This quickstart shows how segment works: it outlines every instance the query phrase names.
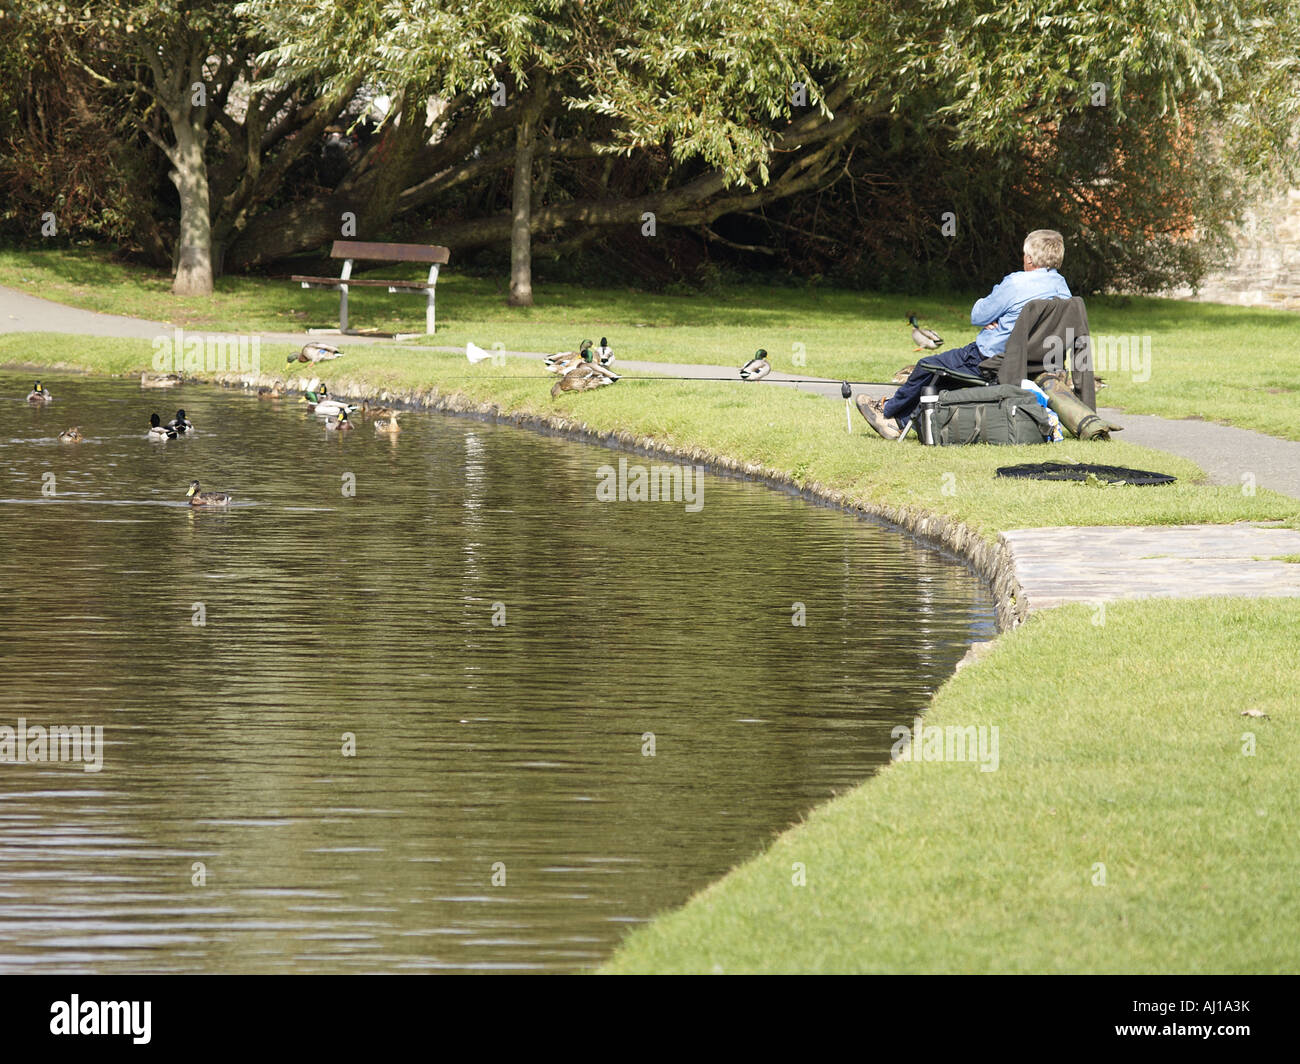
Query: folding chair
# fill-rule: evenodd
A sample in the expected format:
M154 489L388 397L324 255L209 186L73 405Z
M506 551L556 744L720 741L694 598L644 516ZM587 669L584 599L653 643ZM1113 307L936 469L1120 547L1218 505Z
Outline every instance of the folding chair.
M954 388L982 387L990 384L991 380L979 371L956 370L941 366L933 366L926 364L931 356L925 356L915 364L918 369L934 369L930 381L922 390L922 396L939 391L941 384ZM904 440L916 419L915 412L904 424L897 442ZM923 408L919 403L915 410L919 411Z

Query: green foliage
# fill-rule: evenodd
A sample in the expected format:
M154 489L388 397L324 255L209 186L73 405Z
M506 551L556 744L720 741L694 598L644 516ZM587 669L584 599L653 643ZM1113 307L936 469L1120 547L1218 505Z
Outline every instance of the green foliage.
M1001 271L1027 229L1050 225L1067 233L1077 289L1151 290L1198 280L1228 252L1227 234L1254 183L1290 180L1297 118L1300 0L1011 0L713 0L370 0L308 6L292 0L117 0L94 5L31 0L5 19L10 35L0 35L0 71L23 71L33 53L63 47L67 85L94 82L77 128L70 101L56 117L88 143L97 127L122 146L118 183L97 186L83 166L64 165L77 189L55 190L54 150L20 118L21 87L0 86L0 139L14 145L0 163L0 183L39 185L42 197L85 204L73 217L86 231L159 247L156 219L172 210L155 149L122 133L128 112L163 151L169 142L157 115L164 81L172 99L198 68L218 95L205 124L216 237L241 263L259 263L319 245L337 224L336 192L365 201L375 233L447 234L458 255L504 243L512 161L509 147L521 99L541 107L533 239L562 255L603 236L631 273L688 283L731 265L896 289L965 284ZM405 149L362 150L336 186L323 187L312 160L322 136L317 125L294 135L329 93L355 98L344 125L375 97L388 96L390 128L424 126ZM666 236L658 264L647 259L631 204L656 210ZM940 235L937 216L951 209L960 219L955 240ZM252 119L240 110L247 99L272 109ZM492 106L500 84L512 106Z

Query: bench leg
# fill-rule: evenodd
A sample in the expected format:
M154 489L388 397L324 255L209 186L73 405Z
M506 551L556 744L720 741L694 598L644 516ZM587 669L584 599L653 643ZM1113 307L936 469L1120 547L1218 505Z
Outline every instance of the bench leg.
M435 331L436 322L435 307L435 290L439 269L439 264L434 264L430 267L428 282L426 316L426 333L432 335Z
M348 285L343 282L340 286L340 333L346 333L348 326ZM341 272L340 280L345 283L350 277L353 264L353 259L346 259Z

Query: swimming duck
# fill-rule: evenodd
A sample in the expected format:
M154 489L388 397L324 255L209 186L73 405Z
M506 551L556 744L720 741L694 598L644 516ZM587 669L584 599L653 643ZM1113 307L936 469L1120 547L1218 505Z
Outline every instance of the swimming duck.
M755 352L755 356L739 370L742 380L761 380L771 372L771 366L767 359L767 351L760 348Z
M331 431L344 430L351 430L354 426L348 419L348 414L346 408L340 407L337 412L331 419L326 422L326 428Z
M591 363L593 357L592 353L593 341L585 338L577 351L562 352L546 357L545 362L546 369L550 372L563 375L569 373L583 363Z
M907 319L912 326L911 336L917 346L914 350L931 350L938 349L943 343L942 337L933 330L919 326L915 312L908 312Z
M401 431L398 421L398 413L390 410L386 420L376 420L374 423L374 428L376 432L382 434L395 435Z
M572 391L584 391L610 385L621 379L617 374L597 365L580 362L577 366L566 373L554 384L551 390L552 397L558 396L561 392Z
M342 357L342 352L338 349L329 345L317 342L309 342L302 348L298 354L288 356L287 363L291 364L295 362L313 364Z
M599 345L595 350L595 355L600 365L607 367L614 361L614 352L608 345L608 341L606 337L602 337Z
M40 404L48 403L53 401L52 394L47 390L43 386L39 380L34 383L33 389L26 398L29 403Z
M329 395L326 384L321 383L318 390L309 390L305 392L302 401L306 403L309 411L323 417L334 417L340 409L351 413L356 411L356 406L333 398Z
M282 398L285 393L284 383L278 380L270 387L260 387L257 394L258 400L273 400Z
M178 374L152 373L146 372L141 375L140 385L144 388L168 388L182 384L182 376Z
M151 415L148 437L153 440L169 440L177 438L177 432L174 428L163 426L159 415L156 412Z
M214 492L200 492L200 482L196 479L190 484L187 496L192 507L215 507L228 505L231 501L231 497L228 493Z
M79 430L79 427L75 427L62 431L57 438L60 442L71 443L79 443L83 441L83 437Z
M167 427L174 430L179 435L186 434L194 429L193 423L187 418L185 410L182 408L177 410L175 417L167 423Z

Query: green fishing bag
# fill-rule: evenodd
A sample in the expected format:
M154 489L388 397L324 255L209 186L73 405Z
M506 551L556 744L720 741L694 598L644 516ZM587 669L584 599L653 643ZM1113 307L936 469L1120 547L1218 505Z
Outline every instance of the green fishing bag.
M1013 445L1045 443L1052 433L1047 412L1039 403L1033 393L1010 385L992 385L940 391L934 417L935 441L940 446L978 444Z

